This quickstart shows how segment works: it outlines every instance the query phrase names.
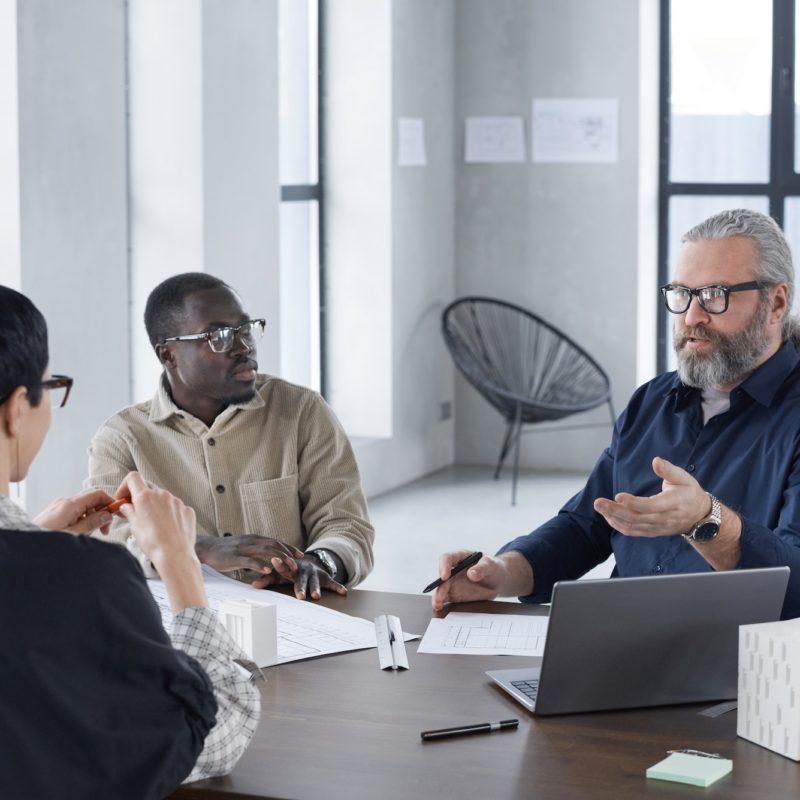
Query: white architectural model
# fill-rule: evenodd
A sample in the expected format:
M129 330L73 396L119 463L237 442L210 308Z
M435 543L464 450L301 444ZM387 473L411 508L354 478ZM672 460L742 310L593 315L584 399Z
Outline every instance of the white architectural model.
M800 762L800 619L786 621L739 626L739 635L737 735L792 759Z
M227 600L221 602L218 613L219 617L233 639L259 668L277 663L277 611L275 605L263 604L247 601L235 601Z

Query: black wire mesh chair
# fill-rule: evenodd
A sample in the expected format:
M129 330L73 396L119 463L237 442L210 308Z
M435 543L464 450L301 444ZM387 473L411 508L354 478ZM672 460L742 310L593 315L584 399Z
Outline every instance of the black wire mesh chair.
M572 340L535 314L505 301L483 297L463 297L448 305L442 315L442 330L445 342L457 367L471 385L504 417L507 426L494 476L496 480L512 445L514 449L512 505L516 504L516 496L519 458L519 442L523 426L557 420L607 404L613 426L615 418L609 378L597 362ZM599 426L607 423L588 423L583 425L544 427L538 430L563 430Z

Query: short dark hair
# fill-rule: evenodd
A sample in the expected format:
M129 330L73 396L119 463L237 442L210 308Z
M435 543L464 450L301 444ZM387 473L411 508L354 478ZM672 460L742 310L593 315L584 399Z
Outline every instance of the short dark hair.
M0 404L4 403L13 391L20 386L26 387L30 404L38 407L42 397L42 379L49 361L47 329L44 317L30 300L22 294L8 287L0 285Z
M223 287L231 289L229 285L217 277L201 272L188 272L175 275L165 280L153 289L148 298L144 314L145 327L151 344L154 348L168 337L182 333L178 329L182 319L184 302L186 297L193 292Z

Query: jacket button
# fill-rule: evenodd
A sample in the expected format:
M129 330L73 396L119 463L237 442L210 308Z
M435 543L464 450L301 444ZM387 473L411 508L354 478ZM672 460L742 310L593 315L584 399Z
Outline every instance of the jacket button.
M212 437L211 437L207 439L207 441L208 445L213 447L216 443L214 438Z
M225 486L220 484L215 487L217 493L221 494L225 492Z

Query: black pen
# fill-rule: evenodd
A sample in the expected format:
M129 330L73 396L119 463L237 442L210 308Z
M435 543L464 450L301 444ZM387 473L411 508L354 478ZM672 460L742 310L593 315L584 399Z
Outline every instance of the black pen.
M482 557L483 553L477 550L458 562L451 568L450 575L448 579L453 577L460 572L476 564ZM444 582L442 578L438 578L423 589L424 594L438 587Z
M515 719L503 720L493 723L485 723L435 730L421 732L420 736L424 741L428 741L453 737L483 733L488 733L501 730L518 728L519 720Z

